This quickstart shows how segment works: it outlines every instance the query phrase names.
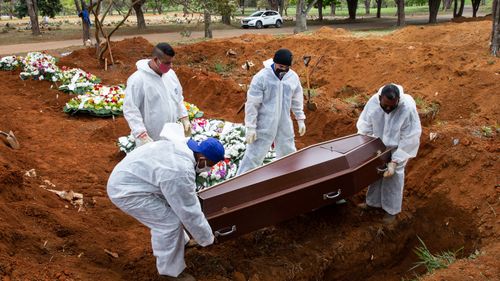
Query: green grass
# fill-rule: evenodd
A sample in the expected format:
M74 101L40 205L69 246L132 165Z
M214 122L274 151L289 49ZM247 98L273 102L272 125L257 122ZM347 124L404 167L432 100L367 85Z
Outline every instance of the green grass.
M421 238L417 236L417 237L420 242L420 246L416 247L414 251L420 260L420 261L416 262L414 266L410 270L410 271L424 265L428 273L432 273L436 270L446 268L451 264L456 261L458 252L462 251L463 247L454 252L452 251L445 251L438 254L432 254L425 244Z

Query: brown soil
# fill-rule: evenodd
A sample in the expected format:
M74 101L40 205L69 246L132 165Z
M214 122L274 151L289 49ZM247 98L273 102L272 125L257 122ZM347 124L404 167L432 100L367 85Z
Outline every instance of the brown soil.
M295 63L293 67L305 81L305 69L301 61L302 55L313 55L312 66L323 56L312 76L311 86L315 91L316 112L306 111L308 130L306 136L297 138L298 147L354 133L356 120L365 101L384 83L393 82L401 84L418 100L424 126L419 155L408 166L403 210L394 226L385 226L380 223L381 213L359 211L354 205L365 198L361 193L344 205L332 206L206 249L187 250L188 271L201 280L397 280L414 278L414 272L408 270L418 260L412 250L418 245L417 234L433 253L464 248L459 253L460 260L448 268L427 276L423 280L500 280L499 197L499 127L500 59L489 56L488 47L491 21L404 28L385 37L357 38L342 30L322 29L312 34L278 37L248 35L232 39L216 40L177 47L176 70L184 87L186 100L197 104L208 116L242 122L243 114L235 115L245 98L244 89L265 59L270 58L276 48L287 47L294 51ZM0 72L1 111L0 130L13 130L23 147L15 151L0 143L0 276L5 280L156 280L156 272L148 229L113 206L106 196L105 185L110 172L122 157L114 143L117 137L127 134L129 129L123 118L99 119L82 116L67 116L61 110L68 96L51 88L48 82L20 81L17 72ZM104 83L123 83L135 69L135 60L149 56L152 46L140 37L113 43L114 58L119 62L106 72L95 60L91 49L77 51L61 60L61 64L80 67L103 78ZM80 210L45 189L41 185L58 190L73 190L84 194L84 208ZM247 60L257 64L248 71L240 67ZM24 173L34 168L37 176L29 177ZM106 253L104 249L118 254L117 259ZM479 257L465 259L478 250ZM430 140L430 133L437 133L437 138ZM229 48L237 55L227 55Z

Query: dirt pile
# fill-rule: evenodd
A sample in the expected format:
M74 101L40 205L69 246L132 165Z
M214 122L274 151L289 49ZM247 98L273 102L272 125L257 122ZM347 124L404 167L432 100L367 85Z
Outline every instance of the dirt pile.
M401 84L416 99L424 125L419 156L408 164L403 211L393 227L380 224L381 213L359 211L353 204L363 200L363 194L358 195L345 205L328 207L283 223L207 249L192 249L187 252L188 269L200 280L359 280L397 280L414 277L409 270L417 259L412 250L418 245L417 234L433 252L463 248L458 257L470 257L423 280L462 280L465 275L477 280L495 280L500 278L498 267L500 241L498 183L499 127L500 59L489 57L487 50L491 21L425 27L408 27L384 37L356 38L341 30L322 29L312 34L278 37L248 35L226 40L215 40L176 47L175 67L184 89L186 100L197 104L208 116L241 122L244 116L235 114L245 99L245 89L263 61L271 57L276 49L286 47L294 53L294 68L306 86L302 55L312 55L311 70L322 56L312 75L311 86L318 111L307 112L307 135L296 139L299 147L354 133L356 120L365 102L384 83L393 82ZM20 81L16 72L0 72L0 92L2 96L0 129L14 131L23 149L15 151L0 144L0 276L8 280L156 280L155 260L151 253L149 231L113 206L106 196L105 185L110 172L122 157L114 143L117 137L127 134L128 128L123 118L105 119L66 115L60 110L69 97L53 89L48 82ZM118 63L107 71L94 59L94 49L81 50L61 59L61 64L80 67L101 77L104 83L123 83L134 70L136 60L149 56L152 46L140 38L113 43L112 47ZM80 210L46 189L79 191L84 197L84 209ZM247 61L255 65L248 70L241 67ZM118 254L115 258L106 251Z

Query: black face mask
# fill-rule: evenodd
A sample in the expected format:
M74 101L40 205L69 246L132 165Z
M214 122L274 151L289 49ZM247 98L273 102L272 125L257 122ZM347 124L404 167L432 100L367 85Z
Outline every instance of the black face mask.
M384 107L381 105L380 105L383 111L388 114L395 110L398 106L398 104L395 105L391 107Z
M287 70L279 69L275 69L274 72L277 77L281 80L286 74L289 71Z

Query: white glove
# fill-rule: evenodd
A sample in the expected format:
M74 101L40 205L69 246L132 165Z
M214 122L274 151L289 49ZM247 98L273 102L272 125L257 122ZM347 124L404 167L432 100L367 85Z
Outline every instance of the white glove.
M384 172L383 176L386 177L392 177L394 175L397 164L396 162L391 162L387 164L387 171Z
M184 128L184 132L186 138L187 137L191 136L192 132L191 123L189 120L189 116L188 118L187 116L180 119L180 120Z
M304 120L297 120L299 136L303 136L305 134L306 130L306 126Z
M249 144L253 143L257 138L256 129L254 128L248 128L247 126L246 131L246 143Z
M153 139L150 138L146 131L140 134L136 137L136 147L142 146L143 145L147 143L153 142Z

